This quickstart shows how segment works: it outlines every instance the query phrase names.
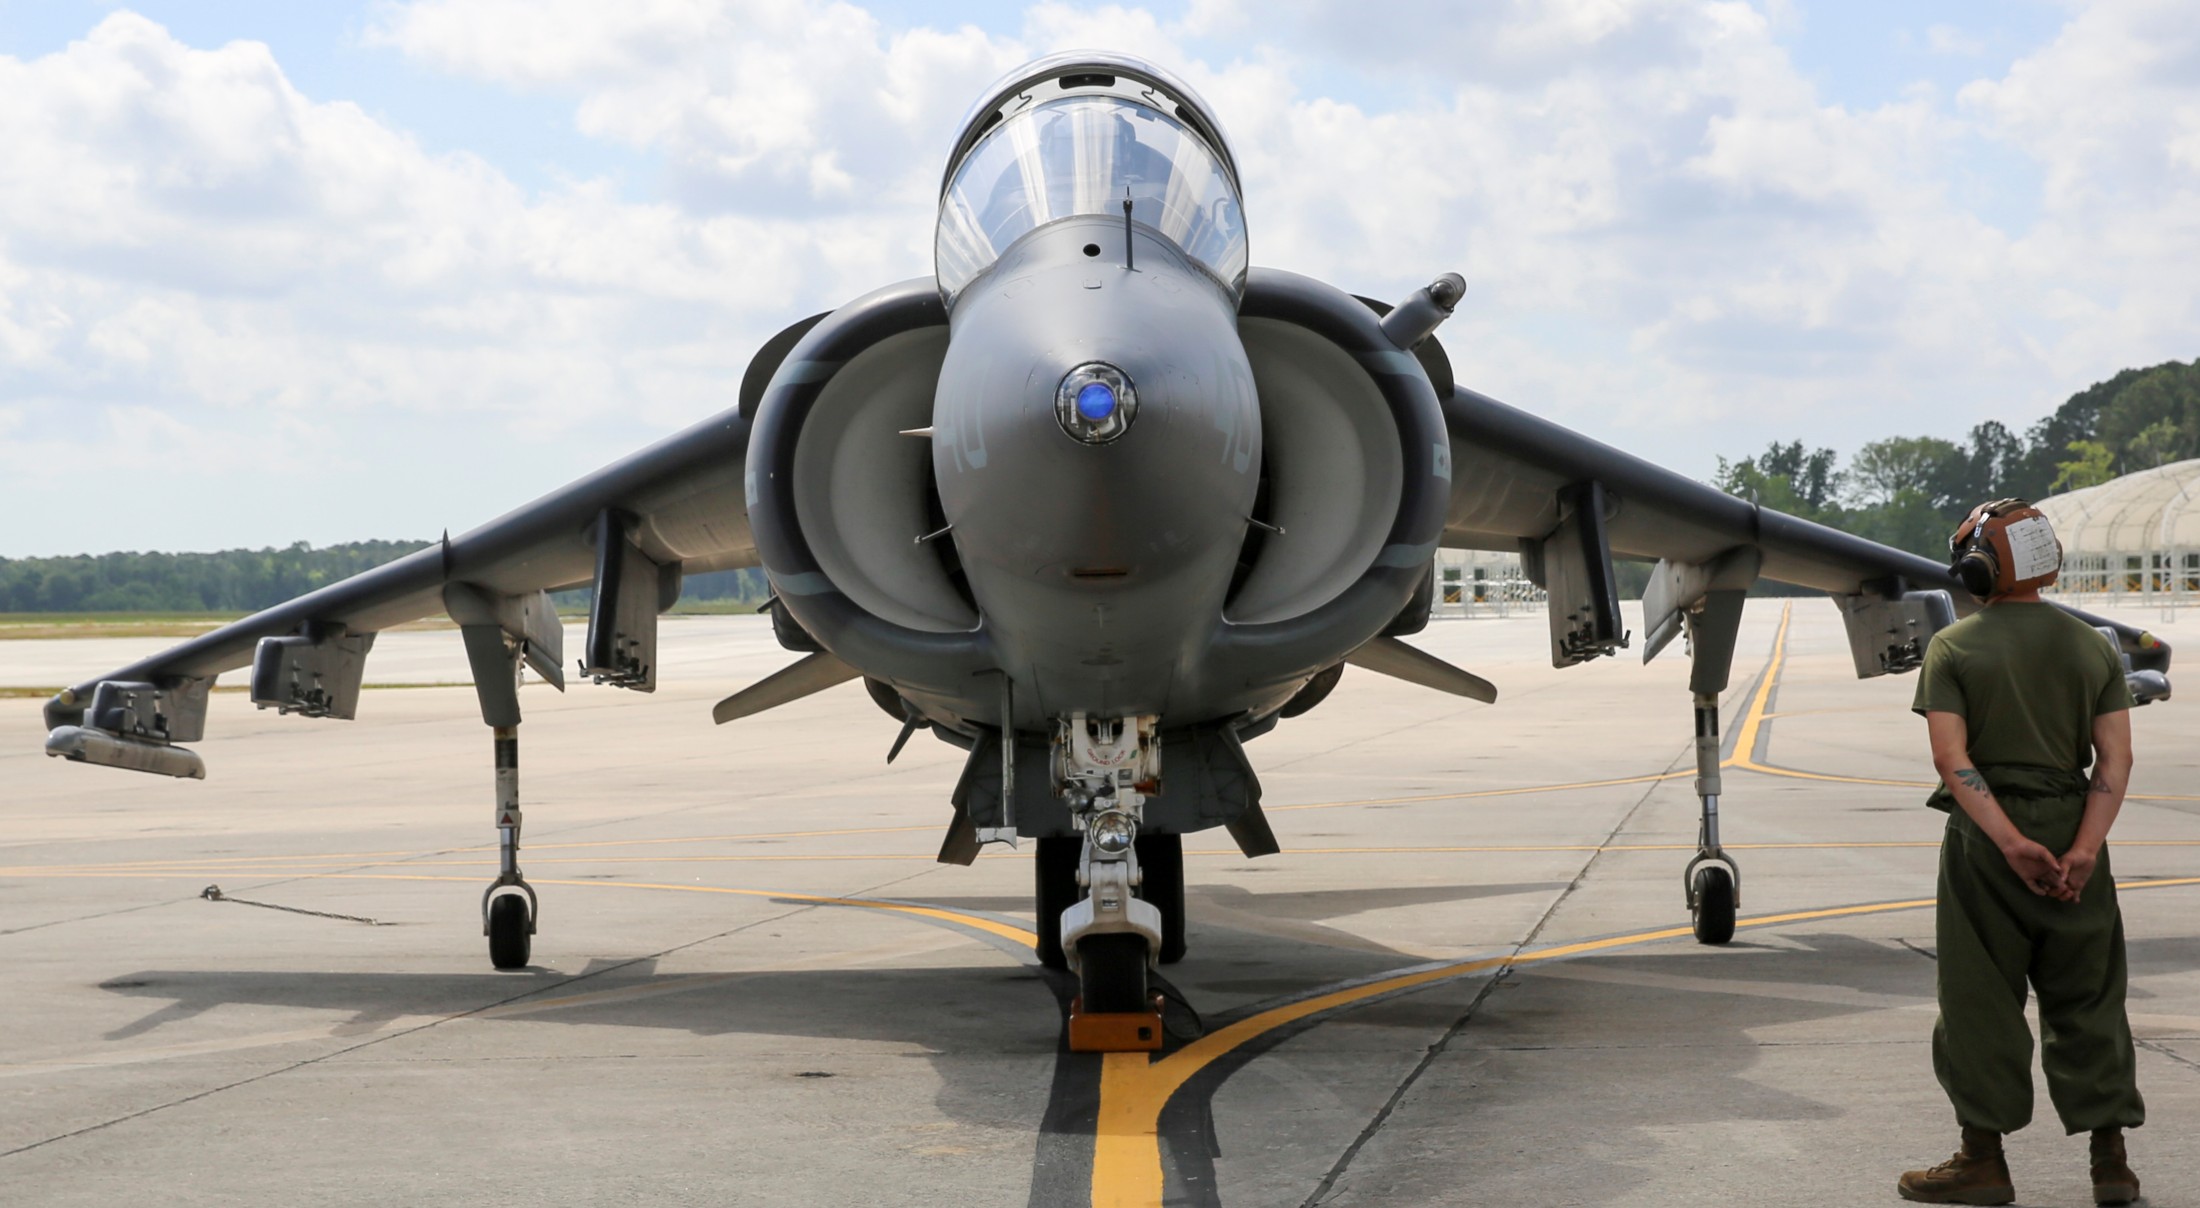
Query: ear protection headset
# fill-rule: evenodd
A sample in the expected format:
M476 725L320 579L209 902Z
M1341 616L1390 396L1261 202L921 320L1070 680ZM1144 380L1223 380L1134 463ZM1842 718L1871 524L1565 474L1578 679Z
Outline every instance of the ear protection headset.
M2002 499L1976 507L1950 537L1951 572L1973 596L1983 600L2016 591L2044 587L2056 581L2062 560L2062 547L2045 515L2024 499Z

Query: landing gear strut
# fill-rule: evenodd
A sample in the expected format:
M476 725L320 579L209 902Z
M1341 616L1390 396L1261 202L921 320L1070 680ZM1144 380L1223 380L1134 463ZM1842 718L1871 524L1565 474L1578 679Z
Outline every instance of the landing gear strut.
M538 909L536 894L520 873L517 860L522 817L518 797L518 742L516 726L494 727L496 810L500 863L499 875L483 894L483 932L488 938L492 964L499 969L518 969L528 965Z
M1733 859L1720 847L1719 814L1721 745L1717 693L1696 693L1695 699L1697 773L1696 789L1701 805L1698 853L1683 870L1684 887L1693 922L1693 934L1700 943L1715 945L1729 943L1735 931L1740 873Z

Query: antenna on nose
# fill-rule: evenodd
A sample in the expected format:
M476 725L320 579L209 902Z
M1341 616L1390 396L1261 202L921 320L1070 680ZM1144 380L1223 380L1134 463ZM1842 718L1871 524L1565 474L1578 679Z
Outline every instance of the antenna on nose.
M1134 264L1132 215L1133 203L1130 193L1130 189L1127 184L1122 205L1125 228L1125 271L1135 271Z

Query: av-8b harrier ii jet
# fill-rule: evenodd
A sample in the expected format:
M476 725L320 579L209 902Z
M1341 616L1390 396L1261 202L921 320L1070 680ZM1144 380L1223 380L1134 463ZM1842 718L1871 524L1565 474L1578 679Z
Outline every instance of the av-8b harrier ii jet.
M1491 684L1399 641L1428 621L1438 548L1514 549L1547 592L1553 664L1581 664L1625 647L1613 558L1657 561L1645 601L1645 659L1687 633L1702 809L1701 849L1682 876L1700 940L1723 943L1733 931L1739 871L1719 843L1719 715L1746 589L1763 578L1830 592L1846 620L1860 677L1912 669L1935 631L1975 605L1943 565L1741 501L1460 386L1435 333L1466 288L1449 273L1391 306L1300 275L1251 267L1238 169L1213 111L1174 75L1122 54L1070 52L1028 64L982 97L951 147L939 199L935 276L892 285L789 327L761 347L740 385L739 406L484 526L64 691L47 706L48 752L94 764L198 778L207 696L217 674L249 666L255 703L311 717L352 718L376 631L440 612L458 622L493 743L502 868L482 903L493 963L525 965L538 910L519 868L518 665L564 688L562 633L547 591L594 587L580 676L624 689L654 688L656 620L687 574L761 565L772 584L771 621L792 665L716 706L725 723L858 677L909 738L918 729L968 751L939 859L968 864L987 841L1034 839L1040 957L1079 978L1079 1013L1118 1020L1150 1010L1149 969L1185 956L1182 835L1222 826L1249 857L1277 851L1246 743L1319 707L1347 664L1488 702ZM2143 697L2165 694L2168 649L2137 630L2101 622L2127 655Z

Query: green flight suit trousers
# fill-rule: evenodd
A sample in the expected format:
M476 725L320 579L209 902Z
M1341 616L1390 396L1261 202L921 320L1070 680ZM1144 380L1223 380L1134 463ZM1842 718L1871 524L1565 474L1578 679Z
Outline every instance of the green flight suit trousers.
M2009 1134L2023 1128L2033 1116L2032 1039L2026 1016L2027 981L2039 996L2043 1037L2041 1058L2052 1102L2068 1133L2142 1125L2145 1107L2135 1084L2135 1053L2126 1011L2127 969L2122 921L2106 847L2078 902L2060 902L2031 893L1990 840L1959 809L1952 810L1942 849L1937 902L1939 1019L1933 1035L1934 1067L1962 1125ZM2060 856L2074 838L2083 809L2083 787L2070 794L2068 773L2027 776L2034 769L1984 770L2009 818L2022 833ZM2065 790L2035 795L2027 790Z

